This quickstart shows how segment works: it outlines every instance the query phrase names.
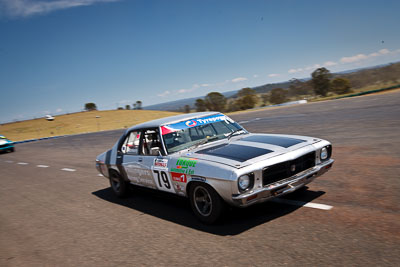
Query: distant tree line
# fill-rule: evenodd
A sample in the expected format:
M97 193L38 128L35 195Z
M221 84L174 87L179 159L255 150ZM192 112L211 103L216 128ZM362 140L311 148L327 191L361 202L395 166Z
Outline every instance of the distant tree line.
M144 109L142 107L142 101L136 101L136 103L134 103L133 102L132 107L129 105L125 105L125 111L126 110L140 110ZM124 108L122 107L117 107L117 110L123 110Z
M130 105L125 105L125 108L127 110L132 110L130 109L137 110L142 110L142 101L136 101L136 103L132 104L132 109ZM97 110L97 107L95 103L85 103L84 108L84 110L89 111ZM117 107L117 110L123 110L124 108L122 107Z
M211 111L229 112L241 110L251 109L257 106L264 106L268 104L280 104L295 99L302 99L307 96L314 95L326 96L330 92L341 94L349 93L351 90L350 80L339 77L333 78L329 70L325 68L317 68L311 75L311 79L307 81L302 81L298 79L291 79L289 82L289 86L287 89L279 88L274 88L267 93L262 94L258 94L256 90L247 87L242 89L233 97L227 98L222 94L218 92L212 92L206 95L204 99L198 98L195 103L195 108L198 112L210 110ZM190 108L186 105L184 109L185 112L190 112Z
M195 105L196 111L221 111L219 112L242 110L253 108L255 107L259 100L259 98L255 90L248 88L244 88L240 90L235 98L227 98L222 94L218 92L212 92L206 95L207 96L203 99L200 98L196 100Z
M379 83L395 83L399 82L400 76L400 62L396 63L393 63L383 66L373 68L369 68L347 73L337 74L333 76L337 77L344 78L349 80L351 84L352 88L360 88Z

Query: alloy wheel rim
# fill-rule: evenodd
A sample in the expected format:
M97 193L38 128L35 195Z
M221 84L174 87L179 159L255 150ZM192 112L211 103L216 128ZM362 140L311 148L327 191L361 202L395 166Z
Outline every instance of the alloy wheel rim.
M120 182L118 178L114 178L113 176L112 181L113 188L115 189L115 191L119 192L120 190L120 186L121 186Z
M195 188L194 193L194 203L197 210L202 216L208 216L211 214L212 210L212 201L211 197L209 193L204 187L199 186Z

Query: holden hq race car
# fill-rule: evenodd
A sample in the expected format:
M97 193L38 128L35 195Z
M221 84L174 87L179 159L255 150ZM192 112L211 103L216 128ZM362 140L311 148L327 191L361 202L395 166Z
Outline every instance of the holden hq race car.
M181 115L155 120L134 126L126 131L111 149L99 155L96 160L96 168L101 174L109 179L112 190L119 198L128 195L129 183L188 197L194 214L204 223L213 223L219 218L226 203L233 206L244 207L290 193L304 186L330 169L335 161L331 159L332 149L330 142L317 138L301 136L269 134L251 134L227 116L217 112L203 112Z
M9 152L14 152L15 148L14 147L14 143L6 138L5 136L1 135L0 136L0 152L11 151Z

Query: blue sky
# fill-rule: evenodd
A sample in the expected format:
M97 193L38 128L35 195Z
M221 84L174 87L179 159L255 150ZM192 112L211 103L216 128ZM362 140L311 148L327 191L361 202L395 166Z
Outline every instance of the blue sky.
M256 0L240 1L142 0L0 0L0 122L28 119L45 115L81 111L86 102L95 102L100 110L112 109L141 100L145 106L190 97L202 96L212 91L227 91L297 78L309 77L311 72L322 65L334 72L392 62L400 61L400 15L400 1L314 1Z

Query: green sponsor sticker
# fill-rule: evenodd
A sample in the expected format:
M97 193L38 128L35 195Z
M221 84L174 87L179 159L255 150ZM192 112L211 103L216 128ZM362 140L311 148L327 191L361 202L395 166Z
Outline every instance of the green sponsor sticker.
M190 175L194 174L194 169L190 169L196 167L197 161L198 160L194 159L179 158L176 163L176 167L175 168L171 168L171 172L183 173L186 174Z

